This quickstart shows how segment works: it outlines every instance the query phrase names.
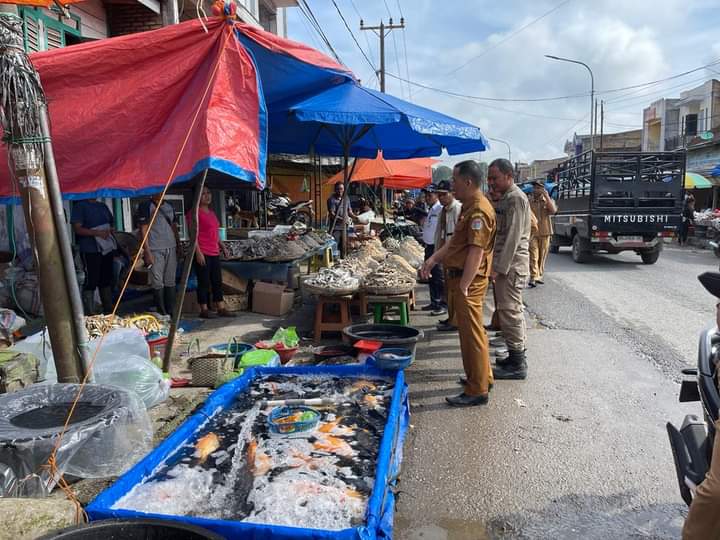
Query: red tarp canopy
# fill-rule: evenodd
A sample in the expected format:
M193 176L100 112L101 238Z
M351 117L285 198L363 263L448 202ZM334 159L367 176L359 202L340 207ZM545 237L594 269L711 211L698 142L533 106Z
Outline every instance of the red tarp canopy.
M208 168L260 188L264 187L267 146L267 115L273 101L306 94L353 77L350 71L315 50L247 25L215 17L206 22L207 34L198 19L153 31L114 38L34 54L29 58L38 70L48 100L54 150L63 197L71 199L99 196L112 197L136 196L159 191L172 175L173 182L187 180ZM17 192L7 166L0 166L0 200L16 199ZM0 160L7 163L5 146Z

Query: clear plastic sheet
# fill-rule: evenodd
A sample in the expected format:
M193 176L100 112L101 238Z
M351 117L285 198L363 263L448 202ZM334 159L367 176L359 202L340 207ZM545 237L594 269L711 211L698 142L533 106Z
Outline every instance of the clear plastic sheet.
M94 364L93 371L94 383L117 386L135 392L148 409L167 399L170 389L170 381L164 378L162 372L157 366L150 362L148 345L142 332L134 328L118 328L109 332L105 338ZM52 351L47 332L39 332L14 345L13 350L32 353L40 359L40 376L48 383L57 383L57 378ZM94 355L100 340L90 340L90 359Z
M50 471L45 465L53 450L79 388L77 384L51 384L34 386L15 393L0 396L0 471L4 480L0 487L0 496L27 497L45 496L51 492L62 474L83 478L99 478L120 475L142 458L152 447L153 429L147 411L136 394L116 387L91 384L85 387L66 432L60 442L56 456L56 470Z

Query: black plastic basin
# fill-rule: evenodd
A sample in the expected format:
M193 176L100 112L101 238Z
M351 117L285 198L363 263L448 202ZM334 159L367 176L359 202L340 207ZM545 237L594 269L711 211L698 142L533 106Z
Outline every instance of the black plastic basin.
M352 344L360 340L369 340L378 341L382 343L384 347L398 347L405 348L410 350L414 360L416 346L417 342L424 337L423 331L414 327L389 324L358 324L346 327L343 331L344 339Z
M37 540L222 540L223 537L211 531L196 526L168 520L141 519L143 520L104 520L47 534Z

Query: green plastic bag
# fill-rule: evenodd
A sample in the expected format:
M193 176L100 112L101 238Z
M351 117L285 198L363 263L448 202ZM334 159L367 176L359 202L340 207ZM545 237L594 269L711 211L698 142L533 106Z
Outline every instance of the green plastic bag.
M271 341L275 344L278 343L282 343L287 348L296 348L299 344L299 337L296 330L296 327L292 326L285 329L281 327L275 333Z

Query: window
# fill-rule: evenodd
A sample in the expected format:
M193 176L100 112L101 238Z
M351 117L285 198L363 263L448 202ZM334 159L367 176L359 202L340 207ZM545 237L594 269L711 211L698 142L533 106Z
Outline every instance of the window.
M698 114L688 114L685 118L685 134L688 136L696 136L698 132Z
M81 36L80 29L80 18L73 14L69 19L56 12L37 8L21 7L20 13L24 21L25 50L29 53L65 47L70 43L76 43ZM68 22L75 25L71 27Z

